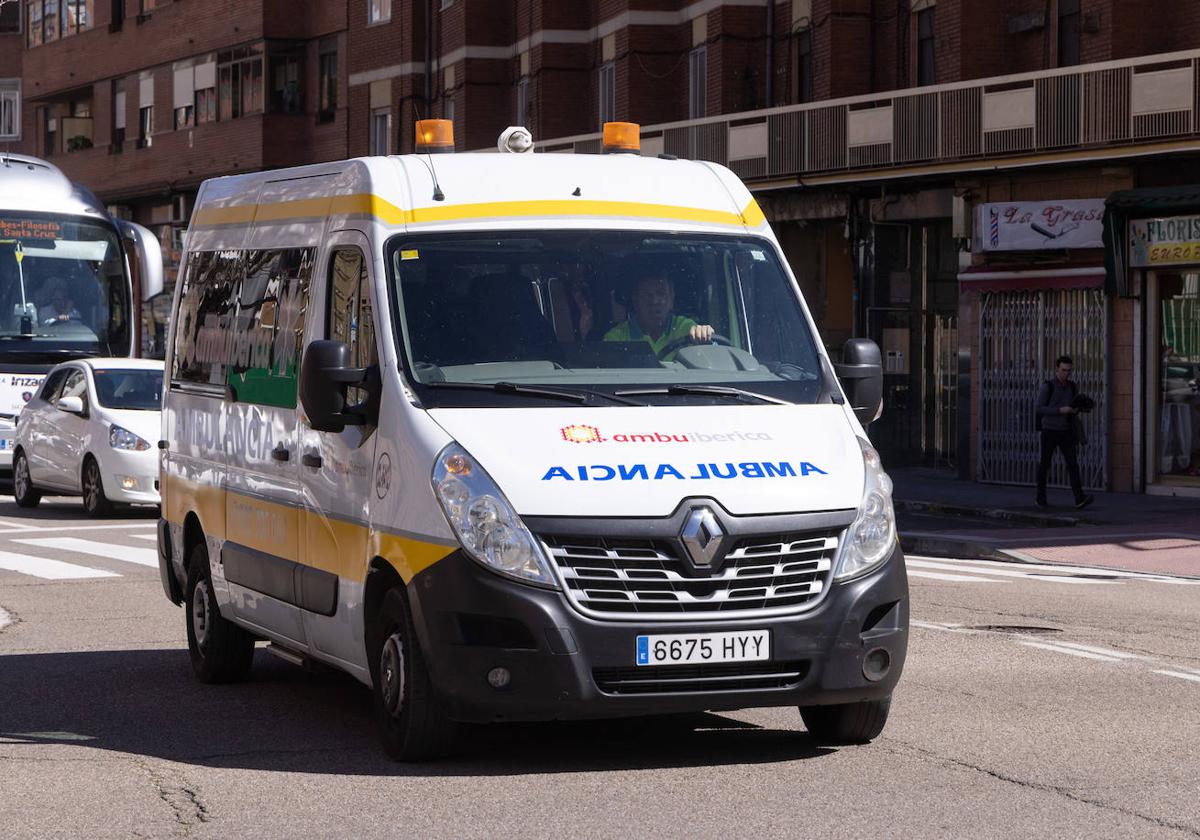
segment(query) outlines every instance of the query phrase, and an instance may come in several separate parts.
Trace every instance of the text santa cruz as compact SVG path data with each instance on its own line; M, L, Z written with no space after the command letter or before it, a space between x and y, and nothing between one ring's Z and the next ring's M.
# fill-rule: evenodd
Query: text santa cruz
M826 471L807 461L790 462L786 461L753 462L698 463L681 467L662 463L656 465L636 464L561 466L551 466L543 476L542 481L562 480L567 481L605 481L664 480L668 479L689 480L731 479L738 478L792 478L813 475L828 475Z

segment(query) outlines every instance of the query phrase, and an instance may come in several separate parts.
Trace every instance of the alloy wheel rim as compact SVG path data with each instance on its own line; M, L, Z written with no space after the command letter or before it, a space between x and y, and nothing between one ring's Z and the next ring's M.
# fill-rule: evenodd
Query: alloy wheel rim
M14 481L16 495L23 498L26 496L29 488L28 481L28 468L25 458L22 456L18 458L15 470Z
M192 611L192 625L197 645L202 651L206 646L209 623L209 599L206 581L200 581L195 588Z
M98 498L98 481L97 468L94 462L89 462L85 475L85 500L86 506L90 509L95 509Z
M403 707L404 683L405 684L403 642L397 631L385 641L380 657L380 677L382 698L385 709L393 716L399 716Z

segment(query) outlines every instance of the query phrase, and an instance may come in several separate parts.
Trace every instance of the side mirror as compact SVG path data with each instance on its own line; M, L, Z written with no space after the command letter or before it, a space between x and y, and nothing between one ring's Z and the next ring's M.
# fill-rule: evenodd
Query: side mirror
M299 395L310 425L314 430L326 432L340 432L348 425L365 425L366 419L362 413L347 410L347 386L362 384L366 373L365 369L350 367L350 349L345 343L329 340L318 340L310 343L304 353L301 365Z
M137 263L136 270L140 285L140 295L143 302L163 292L164 283L162 250L159 240L149 229L135 223L122 220L118 222L122 235L132 243Z
M59 410L81 416L85 415L85 407L82 398L78 396L64 396L57 400L56 406Z
M879 347L871 340L864 338L854 338L847 341L843 348L841 362L835 365L835 370L853 410L865 429L881 413L883 389L882 357Z

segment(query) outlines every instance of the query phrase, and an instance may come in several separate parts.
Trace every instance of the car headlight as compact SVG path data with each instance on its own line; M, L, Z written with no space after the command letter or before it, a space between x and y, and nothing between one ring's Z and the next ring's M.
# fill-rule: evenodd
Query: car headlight
M884 562L892 553L897 539L892 499L892 481L883 470L879 454L864 440L859 438L864 464L864 490L857 516L848 529L840 550L834 579L843 580L864 574Z
M458 445L451 443L441 452L436 461L432 476L433 488L452 528L467 554L492 570L522 581L553 587L557 585L542 549L490 476Z
M149 449L150 445L147 441L129 430L114 424L110 426L109 437L110 446L115 449L142 451Z

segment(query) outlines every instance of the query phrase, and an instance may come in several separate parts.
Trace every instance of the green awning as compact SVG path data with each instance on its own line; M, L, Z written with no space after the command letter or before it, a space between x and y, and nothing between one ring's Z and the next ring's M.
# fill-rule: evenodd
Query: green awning
M1132 219L1172 215L1200 214L1200 185L1180 185L1181 186L1133 189L1114 192L1107 198L1103 229L1106 276L1106 290L1109 294L1124 297L1132 296L1130 291L1128 257L1128 223Z

